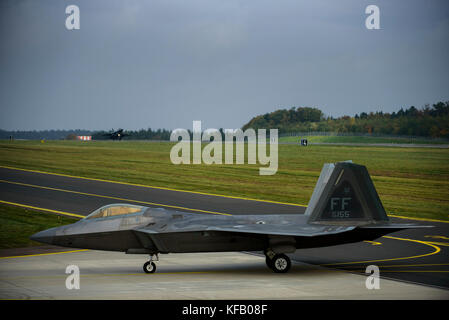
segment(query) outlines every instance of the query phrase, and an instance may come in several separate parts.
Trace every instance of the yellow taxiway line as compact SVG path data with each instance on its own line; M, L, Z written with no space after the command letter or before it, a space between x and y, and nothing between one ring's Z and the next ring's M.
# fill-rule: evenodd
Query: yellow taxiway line
M410 239L401 238L389 236L383 236L383 238L387 238L397 240L414 242L423 244L429 246L433 247L435 249L433 252L425 254L413 256L406 257L392 258L386 259L372 260L362 261L348 262L334 263L326 264L322 264L322 266L333 266L348 265L352 264L371 263L375 262L392 261L411 259L419 258L436 254L440 252L441 250L439 247L431 243L425 241Z
M0 259L4 259L19 258L31 257L40 256L52 255L68 253L72 253L88 251L88 249L81 249L77 250L65 251L49 253L35 254L26 255L14 256L0 257Z
M62 215L80 218L84 218L86 216L84 216L77 214L61 211L48 209L44 208L37 207L23 204L12 202L11 202L0 200L0 203L16 206L22 207L25 208L48 212L57 214Z

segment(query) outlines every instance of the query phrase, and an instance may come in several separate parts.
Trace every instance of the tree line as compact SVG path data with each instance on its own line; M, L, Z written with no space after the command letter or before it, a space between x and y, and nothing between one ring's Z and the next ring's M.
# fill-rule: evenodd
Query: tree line
M418 136L449 139L449 101L424 106L420 108L413 106L390 113L385 113L381 111L356 114L352 116L343 116L335 118L331 116L326 116L319 108L303 107L293 107L289 109L281 109L255 117L242 127L243 131L249 128L258 129L279 129L279 133L310 132L325 132L385 135L399 135ZM65 130L21 131L8 131L0 129L0 139L7 139L11 137L15 139L45 139L52 140L75 139L79 135L91 135L93 140L109 140L108 134L113 131ZM154 130L150 128L137 130L125 130L126 140L170 140L171 130L161 129ZM223 128L219 130L224 138Z
M252 118L242 129L246 130L247 128L260 129L278 128L280 133L303 132L317 131L324 132L347 133L379 134L384 135L403 135L418 136L440 138L449 138L449 101L444 102L439 102L432 105L426 105L419 109L414 106L407 108L402 108L396 112L389 113L385 113L381 111L368 113L364 112L350 116L335 117L327 116L318 108L302 107L293 107L289 109L282 109Z
M15 139L38 140L61 140L66 139L67 136L72 135L76 136L78 135L82 136L83 135L91 135L91 131L78 129L74 130L41 130L39 131L35 130L23 131L25 130L9 131L0 129L0 139L8 139L12 138Z
M37 130L29 131L9 131L0 129L0 139L9 139L11 138L16 139L39 140L45 139L46 140L75 140L77 136L92 136L92 140L107 140L110 138L106 135L113 131L96 130L98 131L82 130L78 129L74 130L47 130L35 131ZM160 129L154 130L149 128L147 129L134 130L123 131L127 136L123 139L134 140L169 140L171 131L164 129Z

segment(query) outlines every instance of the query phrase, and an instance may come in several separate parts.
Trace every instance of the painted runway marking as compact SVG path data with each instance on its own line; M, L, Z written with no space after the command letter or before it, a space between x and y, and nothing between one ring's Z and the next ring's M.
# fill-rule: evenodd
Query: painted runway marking
M449 238L445 236L435 235L427 235L424 237L428 238L441 239L445 240L449 240Z
M410 217L402 216L394 214L389 213L388 216L390 217L403 219L412 220L422 221L431 222L448 223L449 223L449 221L445 220L432 219L428 218L424 218Z
M449 246L449 243L437 242L428 242L426 243L433 244L439 246Z
M36 254L26 255L14 256L0 257L0 259L4 259L19 258L23 258L39 256L53 255L60 254L69 253L84 252L89 250L87 249L82 249L78 250L67 251L48 253Z
M364 242L368 243L372 245L382 245L382 243L380 242L378 242L366 240Z
M54 210L38 207L27 205L13 202L3 201L5 200L0 200L0 203L16 206L32 209L34 210L45 211L62 215L80 218L84 218L85 216L77 214Z
M439 264L406 264L388 265L379 265L379 268L392 268L411 267L421 267L440 266L449 266L449 263L441 263ZM345 271L347 269L360 269L360 267L358 266L353 266L355 267L348 266L350 267L345 267Z
M410 239L401 238L389 236L383 236L383 238L385 238L397 240L414 242L423 244L429 246L433 247L435 249L433 252L425 254L407 257L393 258L386 259L370 260L365 261L349 262L334 263L326 264L321 265L323 266L336 266L354 264L369 263L387 261L391 261L402 260L419 258L436 254L440 252L441 248L431 243L425 241Z

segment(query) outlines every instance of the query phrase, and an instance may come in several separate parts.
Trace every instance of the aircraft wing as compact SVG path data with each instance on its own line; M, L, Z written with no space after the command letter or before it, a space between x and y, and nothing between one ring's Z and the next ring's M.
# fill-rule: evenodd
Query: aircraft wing
M248 223L242 224L229 222L221 223L200 223L197 221L196 223L180 222L182 223L164 224L162 227L154 226L136 229L133 231L149 234L184 233L182 232L203 232L212 231L236 233L246 233L264 235L293 236L294 237L311 237L338 234L350 231L356 229L363 229L369 232L370 229L374 231L383 233L382 230L390 232L398 231L404 229L426 227L430 227L421 225L411 224L383 223L363 225L341 225L298 223L285 223L285 220L278 223L267 223L263 224L253 223Z
M287 236L310 237L322 235L327 235L340 233L352 230L356 228L356 226L345 226L313 225L308 224L306 225L283 225L261 224L247 224L243 225L232 225L212 226L208 225L182 226L177 227L176 225L169 226L161 230L150 228L138 229L134 231L150 234L174 233L181 232L216 231L240 233L248 233L264 235L278 235Z
M304 237L310 237L322 235L336 234L352 230L356 227L354 226L335 226L313 225L309 225L299 226L295 225L285 226L278 226L259 224L252 225L238 225L230 227L209 227L208 230L215 231L225 231L229 232L250 233L269 235L295 236Z
M268 225L260 224L244 225L226 226L222 227L218 226L211 227L207 227L205 231L223 231L232 232L251 233L273 235L308 237L336 234L353 230L356 228L368 230L370 229L387 230L392 230L397 231L406 229L429 228L434 227L427 225L408 224L390 223L386 223L382 224L373 224L361 226L353 225L354 226L330 225L315 225L309 224L300 226L296 225Z

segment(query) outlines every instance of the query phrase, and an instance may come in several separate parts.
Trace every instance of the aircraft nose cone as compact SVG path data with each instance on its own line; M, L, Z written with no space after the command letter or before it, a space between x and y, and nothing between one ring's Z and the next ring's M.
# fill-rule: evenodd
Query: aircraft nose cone
M55 229L57 228L53 228L49 229L42 231L36 233L31 236L30 237L31 240L47 244L52 244L53 242L53 238L55 235Z

